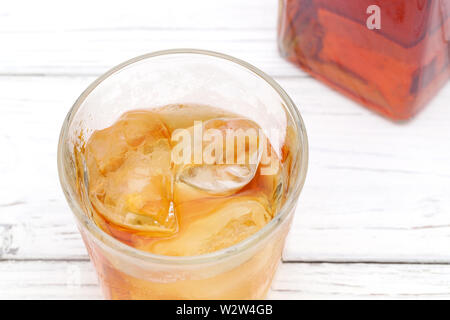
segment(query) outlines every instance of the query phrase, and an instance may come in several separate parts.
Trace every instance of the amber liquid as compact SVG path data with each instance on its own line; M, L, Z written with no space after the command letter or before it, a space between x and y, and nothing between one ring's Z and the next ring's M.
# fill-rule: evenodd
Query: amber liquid
M444 0L280 0L279 47L282 55L317 78L368 107L394 120L405 120L417 113L436 93L449 78L450 44L450 3ZM381 30L369 30L366 24L369 15L365 12L370 5L378 5L381 9Z
M222 161L230 152L224 139L222 144L223 152L213 163L195 163L193 154L186 163L174 163L172 152L175 147L174 134L181 129L193 135L195 121L200 121L204 131L212 128L224 133L228 130L260 129L254 122L223 110L205 106L189 105L171 105L149 110L137 110L124 113L111 127L93 132L81 151L88 178L81 180L91 212L92 218L103 231L126 244L140 250L165 256L192 256L215 252L238 243L260 230L276 215L282 202L287 183L283 168L289 165L290 155L284 147L280 156L274 151L267 138L262 135L253 140L249 138L240 145L233 145L231 162ZM219 275L202 280L169 281L161 279L160 283L137 278L115 267L111 257L106 257L102 251L84 235L85 241L101 279L107 297L128 299L223 298L262 298L266 293L281 253L285 234L285 230L263 250L245 263ZM266 161L253 164L250 160L253 152L252 143L260 146L263 141ZM237 163L239 152L245 154L245 161ZM203 142L203 147L209 143Z

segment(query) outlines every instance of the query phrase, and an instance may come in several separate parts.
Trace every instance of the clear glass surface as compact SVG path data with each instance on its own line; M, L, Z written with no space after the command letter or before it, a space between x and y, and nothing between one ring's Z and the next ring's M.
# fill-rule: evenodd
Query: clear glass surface
M119 65L100 77L83 92L66 117L61 132L58 149L58 166L61 184L99 278L105 297L111 299L260 299L266 296L279 262L298 198L305 180L308 158L308 150L306 133L300 114L290 98L274 80L256 68L240 60L214 52L186 49L157 52L138 57ZM135 109L148 109L177 103L209 105L239 114L256 122L263 130L278 154L284 159L283 168L288 178L282 206L277 215L264 227L256 233L231 247L203 255L178 257L157 255L130 247L104 232L92 221L90 208L83 193L83 180L76 168L76 151L93 132L110 126L124 112Z

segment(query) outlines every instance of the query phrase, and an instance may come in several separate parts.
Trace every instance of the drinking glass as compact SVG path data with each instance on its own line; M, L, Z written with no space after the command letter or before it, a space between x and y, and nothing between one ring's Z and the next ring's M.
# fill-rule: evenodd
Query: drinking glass
M62 126L58 149L58 167L61 185L97 273L105 298L112 299L260 299L265 297L269 289L283 250L284 243L306 175L308 157L307 136L300 114L292 101L281 87L271 78L250 64L232 57L214 52L189 49L175 49L147 54L130 60L115 67L94 81L79 97L69 112ZM86 187L82 172L77 169L77 159L84 143L94 131L109 127L124 112L135 109L152 108L177 103L209 105L239 114L256 122L261 127L282 160L282 168L287 181L280 210L271 221L255 234L230 247L206 254L194 256L164 256L138 250L119 241L99 228L91 218L92 208L86 195Z

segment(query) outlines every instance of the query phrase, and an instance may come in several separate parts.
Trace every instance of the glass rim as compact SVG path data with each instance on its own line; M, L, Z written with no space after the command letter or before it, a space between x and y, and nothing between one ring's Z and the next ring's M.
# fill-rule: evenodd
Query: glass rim
M78 222L97 240L111 248L123 254L152 263L178 265L196 265L226 259L252 248L270 235L284 222L295 207L298 198L305 182L308 163L308 140L303 120L293 101L274 79L262 71L247 62L231 56L213 51L198 49L170 49L144 54L128 60L112 68L93 81L79 96L67 114L62 126L59 139L57 157L59 178L62 189L69 205ZM275 217L261 229L247 238L229 247L205 254L192 256L168 256L156 254L140 250L125 244L105 232L98 227L93 220L88 218L79 204L74 191L68 184L64 168L65 166L62 155L69 128L74 116L82 104L92 91L101 83L112 75L128 66L143 60L165 55L175 55L177 54L193 54L214 57L234 63L250 71L271 86L277 93L284 103L287 110L297 126L297 132L298 140L301 144L299 152L301 156L295 158L292 168L298 165L298 175L291 193ZM301 162L297 163L299 157Z

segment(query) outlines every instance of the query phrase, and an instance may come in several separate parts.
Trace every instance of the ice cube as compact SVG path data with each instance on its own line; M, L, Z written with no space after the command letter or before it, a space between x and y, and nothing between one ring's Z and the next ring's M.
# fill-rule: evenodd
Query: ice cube
M249 197L238 197L231 199L227 198L205 199L180 205L176 209L180 216L180 227L177 237L166 239L160 239L150 242L142 241L134 244L140 249L163 255L176 256L188 256L204 254L212 252L229 247L245 239L255 233L270 221L271 216L261 202L257 201L253 198Z
M172 104L157 109L157 113L169 129L171 131L182 128L188 128L194 125L194 121L206 121L214 118L223 117L231 118L232 117L238 117L230 112L223 111L225 110L203 105L191 104L187 105L181 104Z
M125 155L127 151L128 147L122 132L118 127L114 126L94 132L88 142L86 148L86 160L88 165L91 169L95 166L99 170L101 174L105 175L109 172L114 171L121 166L125 159Z
M110 128L94 133L88 143L87 152L87 163L89 175L89 196L93 206L97 211L111 222L119 226L133 230L158 234L175 233L177 226L172 202L172 173L170 165L170 146L167 130L162 122L150 112L143 111L139 113L135 112L126 114ZM116 160L120 154L120 162ZM101 165L103 170L99 173ZM111 132L115 134L107 136Z
M169 138L169 131L156 113L145 110L135 110L126 113L121 117L117 124L122 131L128 145L132 147L136 147L146 140L146 138L156 141L162 138Z
M181 164L176 167L177 174L176 183L184 183L210 194L223 195L230 194L240 189L249 183L253 179L259 164L261 157L261 153L259 149L260 131L258 125L249 120L234 118L211 119L202 124L202 137L203 145L201 149L201 157L192 156L190 162ZM194 141L196 129L191 127L189 131ZM192 147L193 153L195 153L195 147Z

